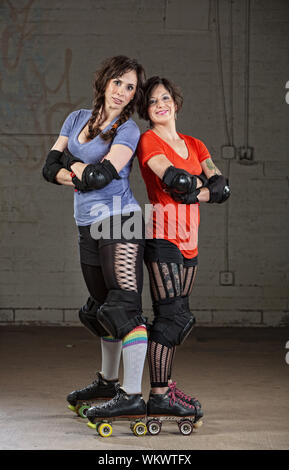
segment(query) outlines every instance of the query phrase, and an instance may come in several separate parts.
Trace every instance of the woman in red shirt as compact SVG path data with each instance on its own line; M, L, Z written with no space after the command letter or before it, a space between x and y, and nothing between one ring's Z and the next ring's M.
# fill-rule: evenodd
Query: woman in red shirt
M176 383L171 380L172 365L176 346L182 343L194 326L195 320L189 309L189 297L195 279L198 261L199 202L224 202L229 196L228 180L224 178L213 162L209 152L204 144L196 138L179 133L176 129L176 114L180 111L183 100L180 92L175 85L166 79L152 76L146 83L144 89L144 98L139 111L140 116L150 122L150 129L141 136L137 151L141 172L147 188L148 196L152 206L151 218L147 226L145 260L148 270L153 303L154 319L150 332L148 351L151 385L151 391L147 407L148 417L159 416L191 417L196 427L203 414L199 401L187 395L176 387Z

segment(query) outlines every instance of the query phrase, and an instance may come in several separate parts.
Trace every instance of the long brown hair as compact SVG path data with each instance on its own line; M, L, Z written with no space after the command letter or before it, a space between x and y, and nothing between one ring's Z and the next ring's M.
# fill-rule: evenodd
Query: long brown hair
M112 140L114 137L119 126L129 119L130 116L134 113L136 106L140 103L142 96L142 89L145 79L145 73L143 67L135 59L131 59L125 56L115 56L104 61L100 69L96 72L93 87L94 91L93 108L91 117L88 122L88 133L87 138L92 139L99 134L106 141ZM115 78L121 77L123 74L133 70L136 72L137 78L137 82L136 91L134 97L122 111L118 119L111 129L104 133L101 131L100 127L106 118L104 110L105 96L105 92L108 81ZM97 126L94 126L95 121L99 117Z

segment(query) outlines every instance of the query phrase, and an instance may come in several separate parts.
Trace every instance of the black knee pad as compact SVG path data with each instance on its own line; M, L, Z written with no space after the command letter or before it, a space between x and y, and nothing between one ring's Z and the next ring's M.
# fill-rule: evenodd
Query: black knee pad
M142 316L141 303L141 298L139 294L133 291L117 290L110 290L108 294L105 302L99 309L97 315L98 320L107 331L111 335L115 338L121 339L133 329L143 324L146 324L146 319Z
M150 330L150 340L161 344L170 348L183 343L193 328L195 322L195 318L189 309L189 301L188 297L175 297L170 299L161 300L154 303L153 308L155 316L153 324Z
M79 316L80 320L83 324L87 328L95 335L100 336L107 336L107 332L99 322L97 319L97 312L102 303L97 301L92 297L90 296L87 301L87 302L79 311Z

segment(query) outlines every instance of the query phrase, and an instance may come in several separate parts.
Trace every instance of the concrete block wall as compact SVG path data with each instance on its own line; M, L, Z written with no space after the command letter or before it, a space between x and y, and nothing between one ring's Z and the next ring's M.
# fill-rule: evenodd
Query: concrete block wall
M104 0L49 0L19 0L0 3L0 102L0 324L34 324L78 325L77 310L87 298L87 291L80 271L77 244L77 232L73 217L73 191L69 188L49 185L41 179L41 170L46 154L57 137L61 124L71 110L91 107L93 73L104 58L118 54L136 57L146 68L147 76L158 74L174 80L183 90L184 106L178 117L178 130L204 140L216 164L230 180L233 195L225 205L201 205L201 222L199 236L200 263L190 302L200 326L289 326L288 273L288 159L289 137L288 128L289 106L285 99L286 85L289 79L289 3L285 0ZM142 205L148 202L138 166L135 161L131 177L131 184L135 195ZM151 316L151 304L146 272L143 297L145 315ZM239 149L247 145L254 149L253 161L241 160ZM222 150L223 145L234 146L236 153L234 159L225 159ZM230 272L232 284L222 285L221 272ZM146 124L135 117L142 131L146 129Z

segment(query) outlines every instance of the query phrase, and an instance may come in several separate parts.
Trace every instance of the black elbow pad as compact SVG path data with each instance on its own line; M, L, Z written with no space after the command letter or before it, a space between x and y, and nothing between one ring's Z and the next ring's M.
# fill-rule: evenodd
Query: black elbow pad
M60 169L62 169L62 166L56 163L55 164L48 166L45 164L42 170L42 175L44 179L48 182L59 185L61 184L57 182L55 178Z
M82 181L84 185L88 188L95 189L101 189L110 183L114 179L120 179L120 178L115 168L110 161L105 159L102 163L91 164L87 165L84 170L82 176Z
M181 193L189 193L195 191L197 184L197 180L196 176L192 175L185 170L177 168L173 166L169 166L165 172L162 179L163 183L167 185L171 189L172 189Z
M58 172L63 166L60 161L61 157L63 153L57 150L51 150L48 155L44 166L42 169L42 175L45 180L51 183L57 184L61 184L55 180L55 178Z

